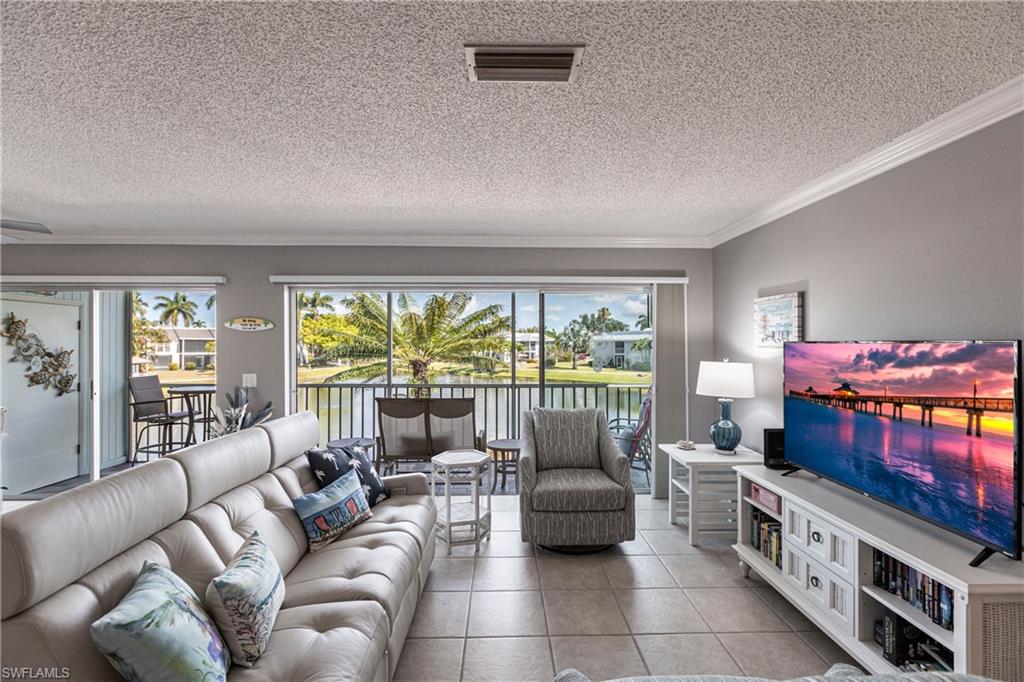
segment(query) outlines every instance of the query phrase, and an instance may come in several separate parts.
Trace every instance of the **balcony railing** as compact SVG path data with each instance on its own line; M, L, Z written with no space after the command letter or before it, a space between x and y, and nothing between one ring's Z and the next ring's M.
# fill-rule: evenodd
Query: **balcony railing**
M339 438L376 438L378 430L374 399L381 397L415 397L418 391L428 390L432 398L476 398L477 429L484 431L488 439L519 437L520 413L540 405L540 386L535 384L427 384L341 383L328 384L302 383L297 386L297 406L299 410L308 410L319 416L322 443ZM575 383L556 384L546 383L544 388L545 406L559 408L595 407L604 410L609 419L639 417L643 400L650 387L642 385L585 384Z

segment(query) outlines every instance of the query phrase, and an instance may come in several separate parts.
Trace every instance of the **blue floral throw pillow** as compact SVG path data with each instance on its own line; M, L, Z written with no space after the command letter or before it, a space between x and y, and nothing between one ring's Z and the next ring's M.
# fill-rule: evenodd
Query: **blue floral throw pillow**
M206 591L206 604L230 650L233 663L250 668L264 652L269 641L272 629L285 595L285 586L280 568L269 546L254 532L236 553L222 573L211 581Z
M168 568L156 563L146 562L132 588L114 609L92 624L90 630L93 641L120 675L129 681L144 680L148 682L224 682L231 664L229 652L216 626L191 588Z
M355 470L351 470L333 483L315 492L294 499L293 504L308 536L310 552L318 551L332 542L349 529L373 516Z

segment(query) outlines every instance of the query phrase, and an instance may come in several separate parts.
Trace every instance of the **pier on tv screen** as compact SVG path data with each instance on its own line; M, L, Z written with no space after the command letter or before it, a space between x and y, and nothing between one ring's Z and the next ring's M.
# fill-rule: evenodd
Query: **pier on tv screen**
M814 343L798 342L784 345L785 399L785 457L794 464L906 510L990 547L1016 554L1018 550L1018 487L1015 389L1018 360L1017 342Z

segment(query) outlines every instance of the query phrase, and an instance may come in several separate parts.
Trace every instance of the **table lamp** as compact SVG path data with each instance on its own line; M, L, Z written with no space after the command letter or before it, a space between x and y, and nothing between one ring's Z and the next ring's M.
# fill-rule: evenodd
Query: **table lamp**
M740 443L742 432L738 424L731 420L731 410L733 399L755 397L753 367L751 363L732 363L727 358L720 362L706 361L700 362L696 391L698 395L717 397L721 411L720 419L709 426L709 435L717 451L723 454L735 454L735 449Z

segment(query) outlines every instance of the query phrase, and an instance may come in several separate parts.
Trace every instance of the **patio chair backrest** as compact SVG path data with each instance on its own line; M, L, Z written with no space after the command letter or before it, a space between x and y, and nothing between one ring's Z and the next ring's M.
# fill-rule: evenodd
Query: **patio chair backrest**
M430 399L422 398L376 398L383 455L389 459L428 459L432 456L448 450L459 449L472 449L477 447L475 428L475 400L471 398Z
M158 375L144 375L142 376L134 376L129 378L129 387L136 419L166 414L166 403L162 385Z
M649 429L651 421L654 394L653 391L649 391L643 400L639 417L639 421L630 450L627 455L631 461L635 458Z
M424 399L394 398L376 398L379 425L384 454L390 458L423 458L429 451L429 444L427 426L427 403Z
M437 454L449 450L477 449L477 442L475 416L475 398L449 398L447 399L432 399L428 401L428 409L429 417L428 428L432 454Z

